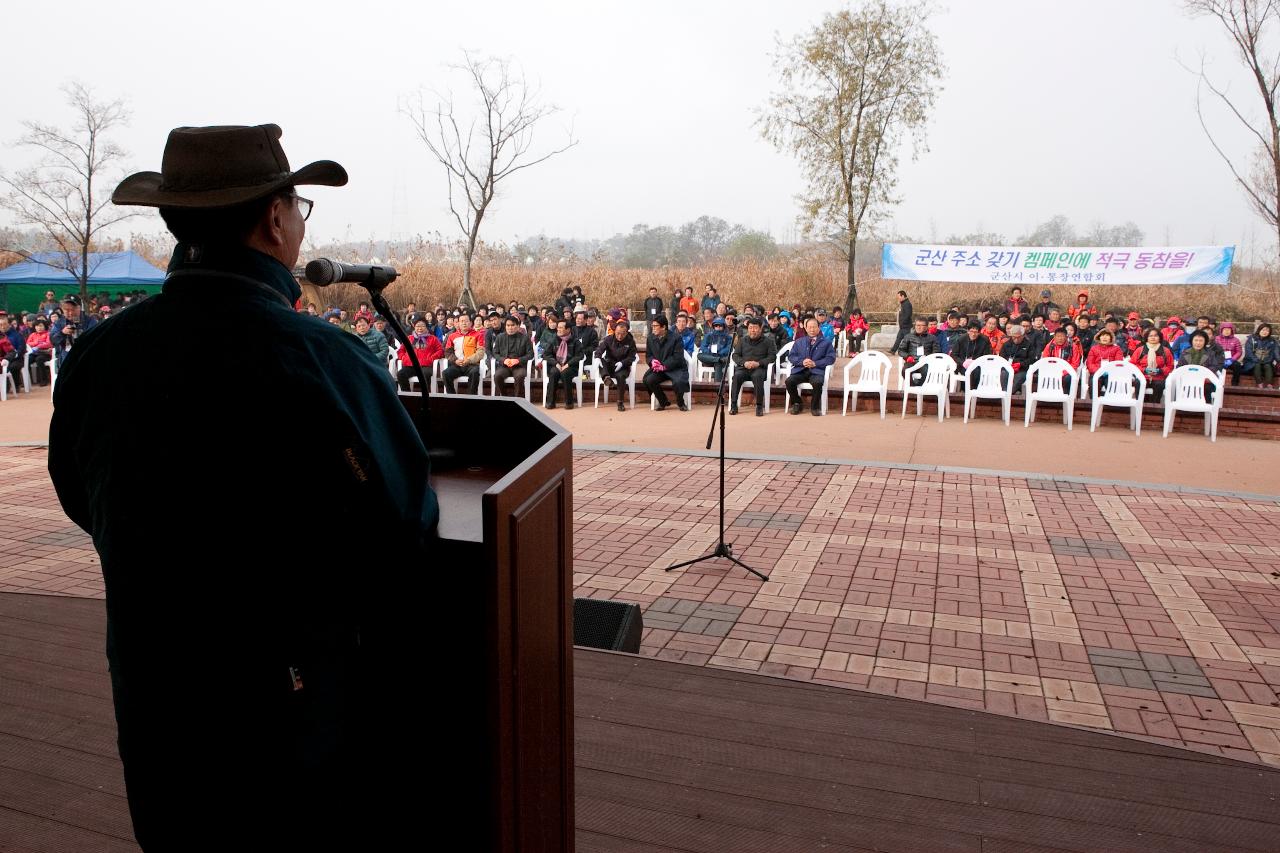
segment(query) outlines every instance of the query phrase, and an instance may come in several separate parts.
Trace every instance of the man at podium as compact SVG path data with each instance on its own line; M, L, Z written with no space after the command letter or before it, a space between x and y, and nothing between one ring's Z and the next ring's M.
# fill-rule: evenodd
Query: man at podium
M291 172L276 126L176 128L168 137L161 171L131 174L114 191L115 204L155 206L178 241L162 292L81 336L58 376L50 438L49 469L64 511L95 540L106 586L107 652L128 798L137 841L149 850L322 849L398 849L420 789L407 778L428 764L417 722L416 673L431 644L422 637L419 583L429 568L437 512L424 445L394 390L385 366L355 337L294 309L301 291L292 274L312 203L296 194L300 185L343 186L348 176L339 164L321 160ZM222 340L226 315L239 323L237 343L198 365L154 348L154 341L178 339L198 345ZM371 544L397 558L375 572L364 558Z

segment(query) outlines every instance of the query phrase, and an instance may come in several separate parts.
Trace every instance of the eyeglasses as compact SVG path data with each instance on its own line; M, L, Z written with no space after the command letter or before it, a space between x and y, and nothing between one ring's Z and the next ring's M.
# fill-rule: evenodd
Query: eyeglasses
M291 196L297 202L297 207L302 216L304 222L308 220L315 203L311 200L300 196L295 193Z

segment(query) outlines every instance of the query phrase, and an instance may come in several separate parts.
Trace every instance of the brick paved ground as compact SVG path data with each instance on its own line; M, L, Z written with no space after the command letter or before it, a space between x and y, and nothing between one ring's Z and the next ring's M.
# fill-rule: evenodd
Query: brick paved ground
M668 574L664 567L700 554L716 540L716 460L673 455L578 452L575 457L575 594L635 601L646 610L643 654L701 665L735 668L1120 733L1247 760L1280 764L1280 503L1010 478L784 462L731 462L728 477L728 537L741 559L772 577L768 584L719 561ZM0 591L32 591L100 597L102 584L90 542L62 514L47 478L43 448L0 448L9 479L0 489Z

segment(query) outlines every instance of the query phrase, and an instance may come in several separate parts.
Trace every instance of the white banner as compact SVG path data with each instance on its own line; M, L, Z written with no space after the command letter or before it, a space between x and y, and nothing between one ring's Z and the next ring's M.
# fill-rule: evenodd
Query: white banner
M1043 286L1058 284L1083 285L1203 284L1227 284L1236 247L1015 247L896 244L885 243L882 252L882 278L900 280L1016 284Z

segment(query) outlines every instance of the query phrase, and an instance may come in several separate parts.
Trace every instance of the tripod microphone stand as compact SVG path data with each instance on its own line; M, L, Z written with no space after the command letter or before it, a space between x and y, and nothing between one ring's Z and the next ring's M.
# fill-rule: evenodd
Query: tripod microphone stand
M718 418L719 424L719 484L720 488L719 507L719 537L717 545L711 553L667 567L667 572L717 558L725 558L752 574L767 582L770 578L749 566L734 556L731 545L725 541L725 420L726 388L728 372L727 366L722 375L717 394L717 402L713 416L713 420L706 444L706 450L711 448Z

